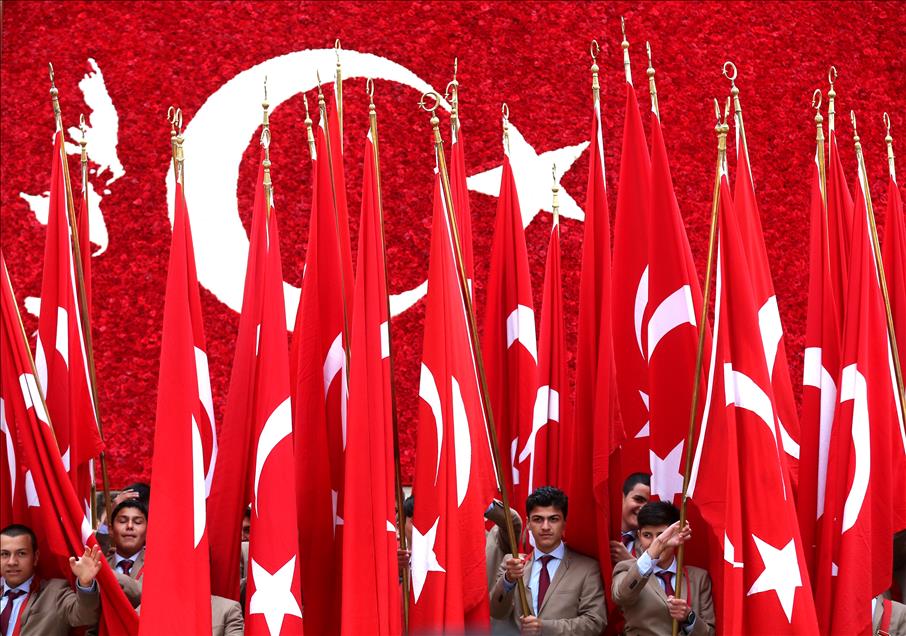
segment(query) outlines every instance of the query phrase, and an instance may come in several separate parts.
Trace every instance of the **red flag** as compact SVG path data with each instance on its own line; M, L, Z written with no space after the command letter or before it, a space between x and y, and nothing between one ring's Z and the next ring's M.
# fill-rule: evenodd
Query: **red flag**
M182 174L177 174L175 211L165 300L151 486L155 516L147 534L147 555L144 568L140 632L142 636L190 631L201 634L211 631L209 553L206 524L205 495L205 465L202 439L205 417L200 388L203 382L196 352L203 343L203 327L190 224L183 191ZM174 593L174 563L178 564L179 593Z
M79 210L76 219L80 259L82 267L85 295L87 305L86 310L89 316L91 315L92 300L91 285L91 254L89 208L89 198L87 176L87 171L82 177L82 193Z
M888 294L890 302L901 369L906 369L906 218L904 214L902 197L896 181L892 163L891 162L887 202L887 208L882 256Z
M852 249L842 348L842 368L839 378L839 399L831 432L824 519L819 536L817 596L822 633L867 636L872 633L871 598L889 588L892 574L892 535L906 525L906 504L901 497L890 497L890 486L905 481L906 439L903 430L902 410L892 377L892 358L887 336L885 310L879 283L879 272L870 236L866 193L862 189L867 180L860 160L853 219Z
M569 393L568 369L565 342L559 219L555 216L550 236L546 260L538 345L538 388L531 421L521 421L520 440L521 448L518 458L521 482L525 492L531 492L539 486L550 485L562 486L568 480L567 465L562 458L572 432L572 406Z
M721 608L724 633L767 634L818 634L814 605L797 520L791 482L784 452L765 349L761 344L758 307L749 273L750 265L725 172L721 177L716 320L718 324L716 370L719 377L711 408L720 413L722 427L712 426L707 430L725 443L721 457L703 456L695 493L718 489L725 490L724 557L721 586L724 602Z
M87 516L91 494L90 460L101 451L101 443L92 395L82 312L80 305L72 240L74 229L70 226L68 172L63 144L63 131L59 129L55 132L46 245L44 256L44 272L41 291L41 304L35 360L39 380L46 393L47 407L55 428L54 432L66 468Z
M790 377L781 321L763 234L742 120L741 110L737 110L735 115L736 121L737 176L735 184L734 198L740 235L748 262L748 269L755 301L758 311L758 323L772 385L783 448L787 455L795 491L798 480L798 464L800 452L799 435L799 422Z
M606 580L611 572L608 543L609 511L607 485L609 456L620 440L614 431L611 388L613 359L612 354L610 298L611 293L609 212L606 196L600 102L595 99L591 136L591 148L580 281L575 415L570 463L569 498L573 502L567 541L576 549L599 559Z
M471 219L471 211L467 183L464 143L460 116L452 120L452 137L450 167L450 182L462 257L470 290L474 298L474 264ZM459 103L457 99L456 109L458 114Z
M812 172L810 215L811 222L808 310L804 350L801 432L801 451L797 500L801 533L811 580L815 583L820 576L815 568L816 558L815 548L818 523L823 514L827 471L828 448L837 396L837 381L840 368L841 339L838 318L839 314L831 269L828 238L831 233L827 223L826 208L822 196L818 161L819 155L817 150Z
M482 345L490 404L494 418L504 474L510 488L510 501L523 502L528 494L517 469L520 427L533 422L533 411L538 391L537 342L531 280L521 212L508 150L505 148L488 280Z
M846 182L845 174L837 145L836 134L834 128L829 126L828 153L826 184L828 236L829 252L829 265L834 286L834 296L838 301L838 323L842 325L844 320L846 292L849 278L849 262L852 251L851 242L853 223L853 201Z
M650 160L635 91L631 83L626 82L626 108L614 234L612 315L614 340L624 345L613 348L621 417L627 438L623 443L619 455L620 479L633 472L647 472L649 465L649 440L650 426L648 412L649 403L648 366L646 354L647 331L643 321L648 298L649 259L648 255Z
M244 510L251 501L252 450L255 443L255 419L256 415L255 386L259 349L259 329L263 309L264 275L267 246L266 214L254 214L260 210L264 210L263 187L256 187L250 234L250 243L244 287L242 311L240 315L229 388L220 434L220 465L215 472L207 508L211 522L209 526L209 542L211 546L211 593L238 601L240 590L240 530ZM263 164L260 164L256 184L263 184Z
M38 535L42 553L41 570L44 575L74 580L67 561L71 555L81 554L85 545L97 545L84 509L65 470L31 358L4 258L0 252L0 390L0 420L6 440L7 452L14 446L18 469L13 492L24 492L28 507L22 517L22 507L13 507L13 517L3 516L0 526L18 522L27 523ZM100 621L100 633L112 636L134 636L138 631L138 618L117 582L114 572L103 560L97 579L103 609Z
M652 477L651 494L671 503L682 490L683 464L694 381L696 355L698 343L698 321L701 314L701 292L684 225L675 195L659 117L655 115L652 120L652 157L650 227L658 229L649 234L649 251L648 304L644 315L647 326L646 353L649 367L650 411L650 457ZM710 349L710 332L706 330L705 352ZM700 413L705 400L704 389L698 402Z
M413 491L415 499L412 546L412 601L409 627L414 631L444 631L460 633L467 628L487 629L488 621L484 523L483 517L495 490L490 447L462 285L450 229L442 195L439 175L435 175L431 252L428 276L424 339L419 394L421 398Z
M254 418L254 470L251 476L251 520L248 573L246 634L263 635L300 634L302 630L298 532L294 482L286 478L293 472L292 411L290 399L288 349L277 216L270 199L268 170L264 169L264 180L258 182L254 215L265 218L265 232L262 238L265 254L259 280L262 289L253 390Z
M341 196L338 182L332 187L324 127L328 123L322 120L317 132L317 161L307 254L299 308L300 317L293 338L298 357L298 375L294 389L294 432L302 587L305 610L304 618L306 630L316 634L331 634L340 632L340 559L341 555L343 458L346 415L346 327L352 295L352 265L345 208L338 205Z
M380 193L372 135L370 131L365 141L362 207L359 229L359 248L351 330L351 355L345 472L342 597L342 633L354 636L361 634L392 635L401 633L401 603L396 539L395 486L391 384L389 314Z

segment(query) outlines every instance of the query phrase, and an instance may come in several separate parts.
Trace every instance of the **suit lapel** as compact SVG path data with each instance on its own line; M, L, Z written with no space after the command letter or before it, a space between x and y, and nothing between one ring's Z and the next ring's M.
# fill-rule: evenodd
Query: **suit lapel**
M134 567L134 574L132 574L132 578L137 579L141 577L143 573L142 571L144 563L144 558L146 550L142 549L139 554L135 562Z
M669 607L666 594L662 586L660 581L654 572L649 576L648 585L653 587L654 590L659 599L663 602L666 607Z
M19 614L18 621L20 628L20 633L29 617L34 604L36 602L42 591L42 582L35 579L32 583L32 590L27 599Z
M550 584L543 600L539 607L539 617L543 612L544 608L559 584L567 574L567 570L570 563L570 554L568 549L564 549L564 557L557 570Z

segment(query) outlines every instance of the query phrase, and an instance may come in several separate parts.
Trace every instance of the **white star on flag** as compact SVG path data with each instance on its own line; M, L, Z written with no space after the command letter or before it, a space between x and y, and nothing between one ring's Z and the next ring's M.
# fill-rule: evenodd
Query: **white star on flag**
M765 569L746 594L749 595L774 590L787 618L791 624L796 588L801 587L802 583L795 543L792 538L782 549L778 549L763 541L753 534L752 537L765 565Z
M413 590L415 602L417 603L426 580L428 572L445 572L444 568L439 564L434 548L439 522L439 516L429 531L423 535L413 523L411 563Z
M652 474L652 493L658 495L661 501L672 502L676 494L682 492L683 474L680 470L683 457L683 448L684 442L680 441L665 458L661 458L651 449L650 454L650 466Z
M545 152L540 155L525 139L511 121L509 127L510 150L509 155L516 183L517 192L522 208L523 226L526 228L539 211L553 212L550 186L551 172L551 165L555 163L561 175L565 174L589 145L587 141L579 144ZM495 197L499 196L502 166L498 166L489 170L467 177L467 185L469 190ZM561 216L577 220L584 220L584 213L577 203L561 185L559 212Z
M269 631L272 636L280 634L285 615L289 614L301 618L302 612L297 601L293 595L291 589L296 558L295 555L273 575L252 559L252 574L255 590L249 602L249 615L263 614Z

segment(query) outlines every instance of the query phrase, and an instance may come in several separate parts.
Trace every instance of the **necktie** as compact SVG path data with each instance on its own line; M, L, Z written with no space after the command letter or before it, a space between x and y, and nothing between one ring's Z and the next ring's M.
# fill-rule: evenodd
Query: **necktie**
M122 559L119 563L122 573L128 576L130 573L131 569L134 564L134 561L129 559Z
M6 597L7 601L6 605L0 615L0 634L6 634L12 614L14 602L18 597L25 594L25 590L7 590L4 595Z
M632 532L623 532L622 535L621 540L624 546L629 549L633 542L635 537Z
M545 555L538 558L541 565L537 603L539 612L551 581L549 572L547 568L548 563L554 559L554 557L550 555Z
M675 592L671 580L673 575L671 571L664 571L656 572L655 575L663 582L664 586L665 593L668 597L670 596L674 596Z

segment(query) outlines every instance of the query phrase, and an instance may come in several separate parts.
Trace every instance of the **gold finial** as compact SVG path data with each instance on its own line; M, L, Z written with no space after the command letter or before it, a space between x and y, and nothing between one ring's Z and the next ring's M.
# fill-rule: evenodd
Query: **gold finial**
M179 165L177 164L178 146L178 139L181 133L183 122L181 109L174 106L169 106L167 114L167 121L171 126L170 136L171 144L171 151L173 159L174 169L179 180Z
M646 41L646 48L648 60L648 66L646 73L649 83L649 91L651 99L651 103L652 111L658 119L660 118L655 79L654 80L655 70L653 66L650 43Z
M307 133L307 142L309 147L310 155L314 161L317 157L314 134L313 133L313 123L309 111L307 96L303 92L303 99L305 110L305 118L304 122Z
M838 76L835 66L830 66L828 73L828 80L830 87L829 86L828 97L829 102L828 109L828 132L835 130L835 99L836 93L834 88L834 84Z
M334 45L336 60L335 91L335 95L337 111L337 120L339 141L338 141L341 153L343 149L343 124L344 110L343 106L342 73L340 58L341 45L338 37Z
M454 69L453 78L448 84L446 88L444 97L450 101L451 105L451 123L455 132L458 122L459 115L458 106L458 89L459 83L457 79L458 71L458 57L454 57Z
M738 96L739 94L739 90L735 83L735 81L738 76L738 71L736 65L731 61L726 61L722 68L722 73L731 83L730 94L733 100L734 105L734 109L737 114L741 113L741 106Z
M375 112L375 105L373 100L374 92L374 83L372 78L367 78L366 83L366 93L369 98L369 115L374 114Z
M87 127L84 113L81 113L79 120L79 127L81 134L81 138L79 142L81 149L81 164L87 164L87 149L86 151L87 143L86 137ZM889 126L888 131L889 133Z
M272 200L272 185L270 172L271 162L269 156L269 148L271 140L271 135L269 127L265 127L262 131L260 138L260 144L264 151L264 159L262 163L263 171L263 184L268 205L268 214Z
M885 140L887 147L889 173L892 179L896 182L895 165L893 147L893 139L890 131L891 127L891 121L887 112L883 112L883 120L886 127L886 133Z
M557 180L556 167L555 162L552 166L552 175L553 179L552 192L552 204L553 222L555 226L559 224L559 185Z
M824 140L823 123L824 119L821 113L821 108L823 101L822 93L820 89L817 89L813 92L811 105L816 111L815 117L816 131L816 160L818 164L819 178L819 189L821 194L822 200L826 205L826 179L824 153Z
M590 68L592 75L592 81L593 99L595 104L599 103L600 97L600 87L598 75L599 69L597 62L597 56L600 51L600 47L597 41L593 39L590 46L590 53L593 61Z
M729 127L727 120L729 116L730 106L730 99L728 96L723 114L721 114L719 101L715 98L714 102L717 121L715 128L718 136L718 147L720 160L724 171L726 171L726 138L729 131Z
M184 185L184 156L183 145L184 139L181 128L182 126L182 119L181 110L177 109L178 126L175 141L175 153L174 158L176 165L176 177L178 182Z
M49 71L49 75L51 86L50 93L56 125L58 129L62 129L62 116L58 98L59 92L55 85L55 76L52 63L48 63Z
M853 136L855 144L857 148L861 148L860 141L857 131L857 125L855 113L851 110L850 114L851 116L851 121L853 129Z
M623 51L623 61L626 80L632 86L632 79L629 52L629 43L626 36L625 22L625 18L621 16L621 22L622 38L621 47Z
M340 64L340 58L339 53L341 50L341 43L339 38L337 38L334 43L335 53L338 67Z
M435 139L435 143L438 147L442 142L439 129L439 119L436 112L440 104L440 95L434 91L429 91L422 94L418 105L426 112L430 112L432 116L430 120L433 130ZM433 100L432 104L427 100Z
M509 154L510 149L509 136L509 126L508 122L509 116L509 110L508 105L504 102L501 108L502 117L503 137L504 148L506 153Z
M264 97L262 102L263 116L263 126L268 129L269 126L269 114L268 116L269 107L267 87L267 75L265 75L263 83Z

